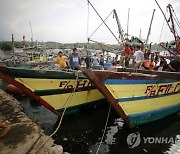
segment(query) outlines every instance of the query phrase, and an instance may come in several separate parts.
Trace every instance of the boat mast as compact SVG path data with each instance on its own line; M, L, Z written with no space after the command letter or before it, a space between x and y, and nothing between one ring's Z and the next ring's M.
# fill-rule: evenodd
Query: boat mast
M129 28L129 18L130 8L128 8L128 12L127 25L127 40L128 38L129 34L128 36Z
M170 29L174 36L176 46L178 55L180 55L180 40L176 31L173 18L172 11L172 5L170 4L169 3L167 7L169 10L171 23L172 25L171 29Z
M118 27L119 34L119 38L121 38L122 43L123 47L125 44L125 40L123 32L122 27L121 25L118 17L115 9L113 10L114 14Z
M147 36L146 40L146 44L148 44L148 42L151 30L152 23L154 16L155 10L154 8L153 12L150 24Z
M157 1L158 0L155 0L156 3L160 9L164 17L164 19L165 19L170 30L173 34L175 39L175 42L177 50L177 54L180 55L180 39L176 32L173 18L172 12L171 8L172 10L172 6L170 4L167 6L169 10L170 14L170 19L172 26L173 27L170 26L169 21L166 17L163 11ZM163 48L167 50L167 48L162 44L160 44ZM170 51L169 49L168 51Z
M12 45L13 57L13 63L15 66L15 52L14 41L14 37L12 33Z
M31 22L29 21L31 32L31 44L33 47L33 34L32 29Z
M141 35L142 29L140 27L139 39L141 39Z

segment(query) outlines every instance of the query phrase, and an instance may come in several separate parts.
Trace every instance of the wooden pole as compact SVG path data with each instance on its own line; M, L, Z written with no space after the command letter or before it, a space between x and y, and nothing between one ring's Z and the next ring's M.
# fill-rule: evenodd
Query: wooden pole
M130 8L128 8L128 12L127 25L127 40L128 38L129 34L128 36L129 28L129 18Z
M155 10L154 8L153 12L150 24L149 29L146 40L146 44L148 44L148 42L151 30L152 23L154 16Z

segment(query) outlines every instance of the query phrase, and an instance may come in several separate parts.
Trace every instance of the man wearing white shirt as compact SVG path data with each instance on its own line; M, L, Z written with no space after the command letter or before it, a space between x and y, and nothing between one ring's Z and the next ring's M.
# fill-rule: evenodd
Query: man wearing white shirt
M136 46L135 48L134 57L133 55L134 59L134 63L133 66L135 69L140 68L144 59L144 53L140 50L140 46Z

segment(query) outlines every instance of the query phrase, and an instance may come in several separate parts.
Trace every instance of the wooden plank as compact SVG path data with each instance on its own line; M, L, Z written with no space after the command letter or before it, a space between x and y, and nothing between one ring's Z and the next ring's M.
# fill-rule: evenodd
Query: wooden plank
M112 106L117 113L122 117L129 126L130 127L132 127L132 125L128 118L121 107L120 106L116 100L109 91L103 83L96 75L92 70L88 69L82 69L82 71L92 83L94 83L97 89L105 96L108 101Z

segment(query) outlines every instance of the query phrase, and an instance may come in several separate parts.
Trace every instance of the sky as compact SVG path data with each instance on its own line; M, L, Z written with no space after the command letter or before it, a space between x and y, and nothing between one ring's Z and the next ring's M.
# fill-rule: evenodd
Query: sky
M0 0L0 41L4 41L11 40L11 35L14 34L15 41L21 41L24 34L26 38L26 41L30 41L33 33L33 40L38 40L39 42L46 41L52 41L64 43L83 42L87 42L87 39L92 33L102 22L90 5L88 5L87 0ZM129 16L129 29L128 27L129 34L134 36L139 37L141 28L141 38L146 39L150 23L152 17L153 9L156 9L151 29L151 33L149 37L149 42L158 43L161 41L169 41L173 39L173 36L169 29L165 24L163 28L163 16L154 0L89 0L104 20L114 8L118 15L119 20L124 31L127 32L127 27L128 9L130 9ZM108 30L104 24L97 31L90 39L100 42L115 44L118 42L116 40ZM176 14L180 21L180 0L157 0L164 12L166 11L166 6L170 3L173 7ZM114 19L112 13L106 21L107 24L114 33L117 38L118 36L118 29L115 18ZM32 29L32 35L31 32L31 27ZM161 35L161 30L163 30Z

